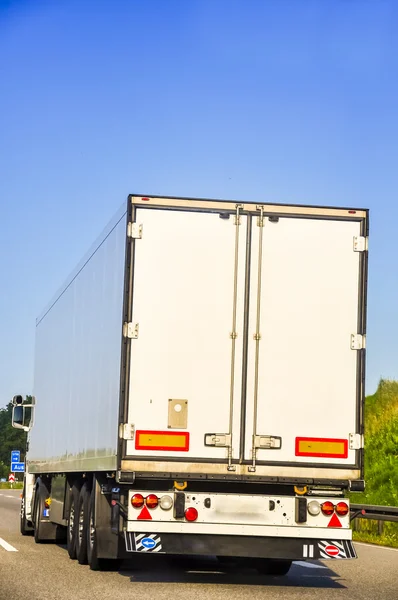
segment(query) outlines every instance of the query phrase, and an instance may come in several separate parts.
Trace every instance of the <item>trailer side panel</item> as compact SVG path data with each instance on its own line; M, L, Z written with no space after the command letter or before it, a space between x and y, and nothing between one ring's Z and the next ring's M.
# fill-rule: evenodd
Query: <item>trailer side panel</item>
M29 473L42 473L116 469L117 448L123 294L126 235L126 206L124 206L94 245L88 254L37 322L36 339L36 356L34 393L36 398L35 425L31 432L29 455Z

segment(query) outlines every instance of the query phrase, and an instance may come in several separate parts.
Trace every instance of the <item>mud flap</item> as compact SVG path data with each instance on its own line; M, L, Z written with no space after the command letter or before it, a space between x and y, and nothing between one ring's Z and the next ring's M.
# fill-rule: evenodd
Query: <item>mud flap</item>
M147 552L162 553L162 543L160 534L148 533L138 533L130 534L125 531L125 538L126 548L127 552Z
M329 559L350 559L357 558L357 555L353 545L352 541L348 540L319 540L314 544L316 545L315 558L324 560Z

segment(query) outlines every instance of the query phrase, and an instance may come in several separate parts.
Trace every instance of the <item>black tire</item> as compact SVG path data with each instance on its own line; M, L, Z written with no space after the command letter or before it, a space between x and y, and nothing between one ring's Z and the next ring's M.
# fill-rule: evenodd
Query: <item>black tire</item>
M24 536L33 535L33 529L31 523L26 519L25 506L25 494L24 492L21 500L20 517L20 533Z
M78 502L77 520L76 539L76 556L79 564L87 564L87 547L89 523L89 510L90 506L91 490L88 482L86 482L81 489Z
M77 522L78 506L80 494L80 484L77 482L75 482L72 487L70 491L69 504L69 514L67 526L67 549L70 559L76 559L76 546L77 526Z
M34 539L36 543L42 543L49 540L47 537L43 536L42 532L42 528L43 524L41 520L42 515L45 508L45 500L48 496L48 492L45 486L41 482L36 490L35 497L33 519L34 535Z
M99 558L97 550L97 535L95 525L95 480L94 482L91 493L88 516L87 537L87 560L91 570L96 571L110 571L117 570L120 566L123 560L117 559Z
M291 560L265 559L260 560L256 560L255 567L260 574L264 575L283 576L287 574L290 569L292 564Z

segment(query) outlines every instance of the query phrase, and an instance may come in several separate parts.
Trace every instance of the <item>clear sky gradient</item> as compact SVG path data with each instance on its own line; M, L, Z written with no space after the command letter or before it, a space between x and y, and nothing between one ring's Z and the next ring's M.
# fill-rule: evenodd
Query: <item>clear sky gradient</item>
M398 378L398 35L398 1L334 0L247 0L13 1L0 0L0 386L0 406L4 406L14 394L32 392L35 319L129 192L247 200L363 207L371 209L367 374L368 393L374 391L380 377Z

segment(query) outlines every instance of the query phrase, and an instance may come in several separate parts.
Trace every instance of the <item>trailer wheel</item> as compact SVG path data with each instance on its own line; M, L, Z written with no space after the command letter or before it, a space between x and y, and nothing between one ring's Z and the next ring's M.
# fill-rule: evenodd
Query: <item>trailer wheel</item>
M70 559L76 559L76 538L78 506L79 499L80 493L80 486L78 483L74 483L70 491L69 505L70 507L69 511L69 515L67 527L67 548Z
M87 544L89 516L89 509L91 494L90 484L86 482L81 489L78 502L78 510L76 514L77 523L76 534L76 556L79 564L87 564Z
M282 576L287 574L290 569L292 564L291 560L265 559L255 561L255 567L260 574L267 575Z
M108 571L117 570L123 561L118 559L99 558L97 550L97 537L95 523L95 482L94 482L91 493L89 507L89 511L87 533L87 559L91 570L98 571Z
M42 543L48 540L48 537L44 536L42 531L43 527L43 523L41 521L41 517L43 513L45 506L44 502L48 494L47 490L44 485L40 483L37 489L35 494L34 513L33 517L34 531L34 539L36 543Z

